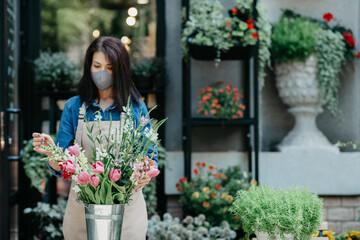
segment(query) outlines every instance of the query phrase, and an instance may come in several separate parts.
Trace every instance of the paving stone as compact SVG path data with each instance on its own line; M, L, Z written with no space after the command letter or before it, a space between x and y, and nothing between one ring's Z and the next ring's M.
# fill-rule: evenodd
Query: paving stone
M334 207L328 209L328 219L331 220L337 220L341 221L352 220L354 219L354 213L353 208L341 207Z

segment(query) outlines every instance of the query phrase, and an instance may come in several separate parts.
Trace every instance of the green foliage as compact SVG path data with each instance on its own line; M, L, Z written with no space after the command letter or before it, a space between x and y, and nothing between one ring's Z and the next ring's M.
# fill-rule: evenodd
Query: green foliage
M282 17L279 23L274 25L271 41L272 42L271 51L273 57L278 63L287 62L294 59L305 61L313 52L315 48L316 44L316 31L320 30L317 25L309 20L302 18L298 18L294 19L283 16Z
M38 153L33 150L33 141L32 139L27 141L25 139L24 144L24 150L22 160L24 164L24 167L25 173L31 181L31 186L35 188L41 193L43 193L42 184L42 183L46 183L49 178L51 174L45 162L40 160L43 156L42 154Z
M36 223L36 228L35 233L36 231L35 239L46 239L61 240L63 239L62 230L62 226L63 218L65 213L66 205L66 201L62 199L58 199L58 204L51 205L47 203L38 202L36 207L32 208L28 208L24 209L24 214L29 214L33 217L31 219L35 226Z
M135 62L132 66L132 70L133 74L135 77L140 76L148 78L150 78L153 82L155 88L159 88L163 87L166 83L167 76L166 75L165 63L164 59L160 58L148 58L146 59L142 59L141 61Z
M237 194L236 199L230 209L235 216L240 218L247 238L252 231L267 232L272 240L275 239L275 234L279 234L284 240L284 234L293 234L295 240L302 240L311 239L311 235L319 228L322 220L322 209L323 205L322 201L317 195L309 193L309 189L297 187L290 189L273 189L266 185L258 187L252 187L250 191L244 190L240 190Z
M177 184L177 189L182 192L180 197L180 201L183 205L184 213L193 216L204 214L207 216L207 220L212 225L218 225L224 220L228 222L233 229L239 229L242 224L238 221L230 214L228 214L228 209L233 201L233 197L239 189L249 189L250 185L250 176L246 173L241 173L241 167L238 165L230 167L225 170L221 169L217 173L213 164L206 168L205 163L197 163L198 168L196 168L195 173L200 172L190 182L185 178L181 178Z
M334 239L337 240L360 240L360 231L351 230L351 231L341 233Z
M74 63L68 62L66 53L60 52L56 53L46 52L41 52L39 57L34 60L35 69L35 81L38 87L39 88L49 90L68 90L74 86L74 81L79 78L79 74L78 65Z
M188 216L180 222L180 219L176 217L174 219L169 213L163 214L163 222L158 215L153 216L149 221L149 224L147 234L148 240L177 240L186 239L201 240L205 239L214 240L216 239L227 240L235 239L236 233L230 229L229 225L226 221L222 222L219 226L210 225L206 220L205 215L201 214L196 217Z
M319 86L321 99L321 104L326 104L331 113L335 115L339 113L338 104L338 93L340 86L339 74L348 53L347 47L343 37L341 36L339 28L336 30L331 29L325 21L319 21L309 18L302 17L290 11L285 11L279 23L275 25L273 30L271 51L274 58L278 63L285 62L292 60L299 60L304 61L312 54L316 55L318 67L317 78Z

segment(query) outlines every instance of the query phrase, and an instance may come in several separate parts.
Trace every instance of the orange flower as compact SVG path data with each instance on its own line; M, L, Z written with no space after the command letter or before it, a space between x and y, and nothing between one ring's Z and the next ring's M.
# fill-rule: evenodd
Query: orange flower
M257 185L257 181L253 179L252 179L250 183L252 185Z
M235 95L239 95L239 90L236 88L233 89L233 90L235 94Z
M246 106L242 104L239 104L239 107L243 110L247 109L246 108Z
M213 101L212 99L213 103L218 103L220 101L217 99L213 99Z
M221 189L221 185L220 184L216 184L215 188L219 191Z
M228 177L224 174L221 174L221 176L225 181L227 178Z
M220 178L222 176L218 173L214 173L213 176L215 178Z
M206 167L206 163L204 162L202 162L201 165L204 169Z
M207 96L203 96L201 102L206 103L207 103L208 99L208 97Z
M242 119L243 116L243 112L239 110L238 109L237 113Z
M228 84L226 87L226 89L231 89L233 85L232 84Z
M232 93L231 90L226 90L226 93L231 94Z
M234 7L231 11L234 16L239 10L235 8Z
M212 88L208 86L207 88L206 86L206 90L209 92L213 91L212 90Z
M211 114L216 114L217 110L216 109L212 109L211 112Z
M247 27L251 30L254 29L254 25L252 24L247 23Z
M209 92L207 93L208 99L209 100L211 98L212 94L213 93Z
M219 89L219 92L222 93L225 91L223 89Z
M218 103L216 106L217 109L220 109L221 107L220 103L219 105Z
M204 115L208 115L208 111L206 110L205 109Z
M200 162L196 162L196 166L200 167L201 165L201 163Z
M231 22L229 21L226 22L227 25L231 25Z
M208 168L209 170L210 171L211 171L215 170L215 166L211 164L210 164Z
M203 205L204 208L208 208L210 205L210 203L206 201L204 201L202 205Z
M177 191L181 192L182 191L182 187L178 186L180 187L177 187Z
M212 192L211 195L212 198L216 198L217 194L214 192Z
M194 183L192 181L190 184L191 187L194 187Z
M233 114L232 117L233 119L237 119L239 117L235 114Z
M247 22L249 24L250 24L254 21L252 19L248 19Z
M182 183L187 182L187 178L185 177L183 177L179 179L179 182Z
M234 96L232 100L234 101L232 102L236 102L238 98L236 97L238 96Z
M194 174L197 175L199 174L199 171L196 167L193 171Z

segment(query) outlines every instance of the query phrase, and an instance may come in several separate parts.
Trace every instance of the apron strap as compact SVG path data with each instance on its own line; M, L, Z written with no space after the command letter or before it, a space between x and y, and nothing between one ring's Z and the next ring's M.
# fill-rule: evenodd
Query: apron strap
M78 120L78 124L76 134L75 141L76 139L77 145L78 143L80 147L82 143L82 132L84 123L84 119L86 112L85 106L85 102L84 102L81 107Z

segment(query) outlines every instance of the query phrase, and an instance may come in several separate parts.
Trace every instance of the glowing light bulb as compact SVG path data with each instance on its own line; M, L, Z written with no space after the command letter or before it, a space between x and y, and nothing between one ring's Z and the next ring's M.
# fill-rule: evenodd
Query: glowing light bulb
M93 37L95 37L96 38L100 36L100 31L96 29L96 31L95 29L92 33Z
M126 36L124 36L120 39L123 44L130 44L131 42L131 40Z
M130 16L131 17L127 17L126 22L129 26L134 26L136 22L136 19L135 18Z
M137 3L140 4L147 4L150 2L147 0L137 0Z
M137 16L138 12L138 10L134 7L132 7L128 9L128 14L133 17Z

